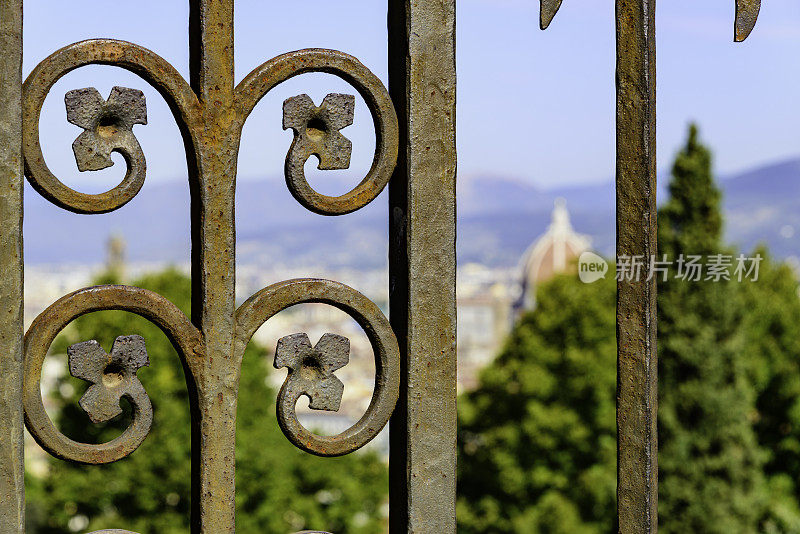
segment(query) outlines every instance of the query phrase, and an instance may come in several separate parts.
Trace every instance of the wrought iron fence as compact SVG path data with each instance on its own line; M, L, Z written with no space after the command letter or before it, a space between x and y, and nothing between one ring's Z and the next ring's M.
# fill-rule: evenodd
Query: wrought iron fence
M278 395L278 421L287 438L300 449L322 456L344 455L366 444L388 421L390 426L390 531L428 533L455 532L456 369L455 364L455 0L388 0L389 89L357 59L336 50L308 49L270 58L235 86L233 71L233 0L190 0L190 81L155 53L132 43L107 39L88 40L64 47L39 63L23 84L21 72L23 0L0 1L0 313L0 533L20 533L24 531L23 426L49 453L69 461L98 464L116 461L136 449L146 437L153 417L150 401L135 372L149 361L141 337L119 336L109 354L90 339L69 348L69 372L93 384L80 404L95 422L116 416L122 396L135 408L131 425L118 439L99 445L80 444L61 434L44 411L40 389L41 366L53 338L73 319L91 311L114 309L140 314L160 327L174 344L183 362L191 399L192 429L192 531L213 533L234 531L234 446L237 393L242 351L255 330L278 311L297 303L322 302L345 310L365 329L375 352L376 384L371 403L361 420L337 436L323 438L308 431L296 419L295 402L306 394L313 409L337 410L343 387L334 372L348 362L348 341L330 333L313 346L304 333L281 338L274 362L290 371ZM190 320L163 296L127 285L85 288L61 298L41 314L23 336L22 175L48 200L75 213L103 213L120 208L137 194L145 180L145 160L133 128L148 121L142 92L116 86L107 99L91 88L71 90L66 96L67 119L84 130L72 144L79 168L84 172L112 166L111 151L123 154L128 168L122 183L105 193L90 195L72 190L49 171L39 143L39 117L44 100L54 83L70 71L91 64L113 65L133 72L153 86L167 102L183 135L189 171L192 248L192 311ZM373 162L367 176L349 192L336 198L320 194L307 183L302 167L311 155L318 156L320 170L348 167L351 143L338 131L352 122L354 95L330 94L318 105L304 94L284 102L283 127L295 133L285 164L286 183L296 200L314 213L343 216L368 204L389 184L390 321L365 296L338 282L313 279L289 280L264 288L236 309L234 300L235 264L235 176L242 125L261 98L279 83L305 72L326 72L348 81L365 100L372 114L377 142ZM617 0L617 255L655 255L655 0ZM655 533L657 528L656 353L655 281L620 281L618 287L618 526L620 533ZM736 0L735 40L744 40L755 25L760 0ZM561 4L561 0L541 0L541 28L547 28Z

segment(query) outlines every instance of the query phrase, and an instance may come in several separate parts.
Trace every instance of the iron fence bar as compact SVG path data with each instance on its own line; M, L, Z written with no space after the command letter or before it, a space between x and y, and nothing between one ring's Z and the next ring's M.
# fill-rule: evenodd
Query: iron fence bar
M199 145L194 147L194 156L187 150L192 188L192 320L204 335L206 356L202 361L202 386L197 397L198 409L193 415L193 532L233 533L235 529L235 422L240 368L234 350L235 278L235 224L234 205L237 158L241 128L234 101L234 0L191 0L190 9L190 83L199 100L203 125Z
M390 532L446 533L456 531L455 514L456 389L455 212L456 151L455 144L455 0L389 0L389 73L390 91L399 118L400 148L397 167L390 183L390 318L401 349L401 391L396 410L390 422Z
M23 300L22 197L23 193L22 120L22 0L3 0L0 4L0 98L0 222L0 315L0 399L0 534L19 534L24 532L24 514L23 411L22 402L23 368Z
M616 0L617 65L616 76L617 98L617 158L616 185L617 219L617 257L640 255L646 259L656 254L656 81L655 0ZM618 444L617 485L618 531L622 534L654 534L657 530L657 364L656 341L656 284L654 276L651 280L618 280L617 311L618 373L617 378L617 422Z

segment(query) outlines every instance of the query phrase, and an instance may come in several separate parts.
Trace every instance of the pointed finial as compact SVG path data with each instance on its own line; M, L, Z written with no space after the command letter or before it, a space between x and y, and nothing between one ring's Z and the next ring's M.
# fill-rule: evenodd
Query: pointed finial
M749 36L755 25L759 14L761 4L761 0L736 0L735 38L735 42L742 42Z
M540 11L540 26L541 30L547 29L555 15L561 6L562 0L540 0L541 4Z

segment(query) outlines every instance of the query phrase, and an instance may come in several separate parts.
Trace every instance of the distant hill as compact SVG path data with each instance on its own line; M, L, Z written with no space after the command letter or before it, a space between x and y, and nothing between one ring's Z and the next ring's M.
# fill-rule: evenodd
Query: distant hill
M385 265L388 250L386 193L362 210L346 216L329 218L309 213L290 196L281 177L258 180L241 180L237 187L237 221L239 262L267 265L322 265L333 267L375 268ZM500 176L460 176L458 188L459 225L458 230L459 262L477 262L500 266L514 266L527 246L546 229L555 198L565 197L576 231L592 236L594 248L608 256L614 251L614 190L612 181L592 185L542 189L523 181ZM96 263L103 260L105 242L111 233L123 234L128 243L131 261L185 262L189 253L189 197L186 182L147 183L141 193L126 207L111 214L89 216L70 214L48 203L27 187L25 229L26 261L33 263ZM721 178L728 240L747 251L762 241L779 257L800 255L800 157ZM318 180L325 180L325 191L346 189L353 181L336 172L329 177L324 174Z

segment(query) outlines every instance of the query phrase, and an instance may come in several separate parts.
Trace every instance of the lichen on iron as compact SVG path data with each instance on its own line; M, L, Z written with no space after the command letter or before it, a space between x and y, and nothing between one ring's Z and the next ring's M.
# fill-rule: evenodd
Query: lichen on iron
M346 365L349 361L350 342L346 337L329 333L324 334L313 348L306 333L298 333L281 338L277 344L274 365L276 369L287 367L289 372L279 395L279 402L295 403L301 395L305 395L310 399L309 408L316 410L337 411L340 406L345 385L332 373Z
M96 171L112 166L114 163L110 156L113 151L120 151L128 157L142 150L132 130L135 124L147 124L146 103L144 93L139 90L114 86L108 99L103 99L96 88L86 88L69 91L65 97L68 122L85 129L72 144L77 165L80 171Z
M106 352L96 340L82 342L71 345L67 350L70 374L76 378L82 379L92 384L78 402L94 423L106 422L121 414L120 400L125 396L132 397L143 388L136 375L139 368L149 365L149 360L145 347L145 340L139 335L117 336L110 353Z

